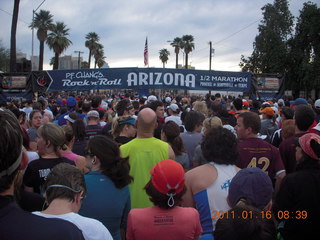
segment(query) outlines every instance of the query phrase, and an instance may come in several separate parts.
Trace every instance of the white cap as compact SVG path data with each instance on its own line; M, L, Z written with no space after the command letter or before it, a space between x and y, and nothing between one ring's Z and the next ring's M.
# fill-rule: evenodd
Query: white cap
M69 115L65 115L64 118L65 119L71 122L72 123L76 122L75 121L75 119L72 119Z
M177 112L179 108L177 104L171 104L169 107L172 111Z
M153 101L157 101L157 97L153 95L150 95L147 100L149 103Z
M172 100L170 97L166 97L165 100L166 103L171 103L171 99Z
M99 118L99 114L98 111L92 110L88 112L87 115L88 118L91 117Z

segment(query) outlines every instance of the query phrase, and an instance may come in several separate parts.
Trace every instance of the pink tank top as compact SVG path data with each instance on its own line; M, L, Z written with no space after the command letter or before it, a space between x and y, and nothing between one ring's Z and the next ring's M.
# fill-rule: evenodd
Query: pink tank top
M76 163L78 158L80 157L80 156L72 152L60 152L62 156L69 159L70 160L71 160Z

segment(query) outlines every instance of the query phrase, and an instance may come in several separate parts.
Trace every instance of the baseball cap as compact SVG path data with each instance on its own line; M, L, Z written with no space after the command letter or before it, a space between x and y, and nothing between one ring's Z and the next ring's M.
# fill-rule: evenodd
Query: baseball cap
M76 104L76 99L73 97L69 97L67 100L67 106L72 107L74 107Z
M320 121L316 126L311 129L314 129L318 131L320 131Z
M99 114L98 111L94 110L92 110L88 112L87 115L88 118L91 117L99 118Z
M77 117L72 114L68 114L64 116L64 120L65 119L71 122L72 123L74 123L76 119L76 118L73 117Z
M170 97L166 97L165 100L166 103L171 103L171 99L172 100Z
M300 137L298 140L299 145L306 154L311 157L311 158L320 160L320 159L314 151L311 145L311 141L313 140L318 144L320 145L320 136L314 133L307 133Z
M232 206L235 206L242 198L250 200L252 204L256 207L260 209L264 209L272 198L273 188L271 180L268 175L259 168L254 167L252 168L245 168L239 171L233 178L231 182L229 187L228 198Z
M274 115L274 110L270 107L266 107L259 112L261 113L265 113L265 114L270 116Z
M168 107L174 112L177 112L179 109L178 105L176 104L172 104Z
M296 106L301 105L307 105L308 103L306 99L302 98L298 98L293 101L290 101L290 104L292 104Z
M247 100L243 99L242 102L243 100L243 106L249 106L249 102Z
M147 99L147 100L149 103L153 101L156 101L157 100L156 96L152 95L150 95Z
M320 110L320 99L318 99L315 101L315 105L314 103L315 108Z
M151 179L152 183L156 190L160 192L160 193L167 194L172 191L173 191L177 194L181 192L183 190L184 184L184 170L182 166L178 163L175 161L170 159L166 159L159 162L151 169L150 173L152 177Z

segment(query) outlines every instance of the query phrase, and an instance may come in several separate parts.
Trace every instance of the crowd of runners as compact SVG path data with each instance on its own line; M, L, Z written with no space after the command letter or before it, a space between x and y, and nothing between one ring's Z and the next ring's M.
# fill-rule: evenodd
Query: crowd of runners
M320 100L287 97L272 101L262 101L221 95L191 96L170 95L158 96L154 93L148 96L140 96L132 94L44 94L33 100L2 102L0 108L0 239L182 239L317 239L320 232Z

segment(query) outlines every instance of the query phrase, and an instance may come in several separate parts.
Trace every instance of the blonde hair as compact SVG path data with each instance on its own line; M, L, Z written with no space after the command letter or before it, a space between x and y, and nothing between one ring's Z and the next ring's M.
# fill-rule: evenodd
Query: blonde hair
M129 116L121 116L117 118L115 118L113 119L111 133L113 137L114 138L118 137L126 125L130 125L128 124L119 124L119 123L133 119L133 117Z
M61 127L55 124L51 123L45 123L38 128L37 134L43 138L47 144L50 142L54 149L54 151L58 157L62 157L61 156L59 149L62 148L65 143L65 136L64 132Z
M214 116L214 117L207 118L203 121L203 125L205 129L205 131L207 131L213 128L222 127L223 125L221 119L218 117Z
M205 115L206 116L208 116L208 111L206 103L202 101L195 101L193 104L193 110L201 113Z

